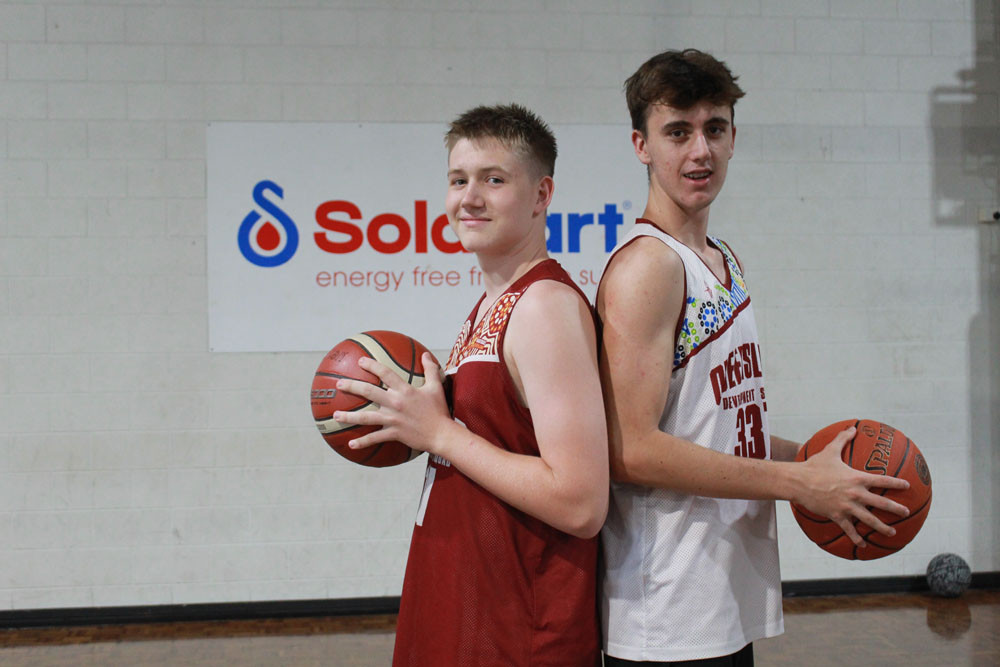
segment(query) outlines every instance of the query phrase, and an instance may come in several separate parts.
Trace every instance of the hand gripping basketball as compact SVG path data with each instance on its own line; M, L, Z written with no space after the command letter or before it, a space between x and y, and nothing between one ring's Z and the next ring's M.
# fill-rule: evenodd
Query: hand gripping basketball
M421 356L426 380L420 388L409 384L390 369L373 359L365 357L358 359L358 365L364 370L378 377L385 388L361 381L342 379L337 382L337 389L361 397L378 405L378 410L361 412L336 411L333 418L344 423L382 427L377 430L352 440L348 444L353 449L360 449L388 441L400 441L414 449L434 453L434 445L443 423L453 423L446 402L438 364L428 351Z
M412 459L418 452L398 441L385 441L374 447L358 450L349 447L348 442L378 428L337 421L333 417L334 412L364 412L377 410L378 406L357 396L338 391L335 384L341 377L378 385L382 383L378 377L361 369L357 363L358 357L368 357L379 360L383 365L391 369L404 381L415 386L423 385L425 378L421 358L427 350L420 342L402 333L384 330L373 330L356 334L336 344L321 360L314 375L310 397L311 409L316 426L326 443L337 453L352 462L371 467L382 467L398 465Z
M854 438L856 430L853 426L839 432L828 445L801 464L810 467L805 493L794 503L813 513L830 518L856 546L864 547L866 543L855 526L858 520L881 534L888 536L895 535L895 530L872 513L872 508L883 510L905 517L910 511L904 506L871 489L907 489L910 483L902 479L859 471L845 464L842 458L842 452L846 443Z
M855 505L862 505L863 509L848 510L848 518L853 517L848 530L841 515L837 521L793 501L791 505L794 517L808 538L829 553L847 559L870 560L898 552L916 536L928 514L932 496L932 483L928 466L916 444L898 429L878 421L863 419L850 419L831 424L815 433L799 450L795 459L806 464L818 460L831 465L827 470L839 468L825 449L832 449L845 466L863 476L858 479L870 489L853 497ZM841 442L840 434L850 434L846 442ZM869 473L881 478L882 482L872 480Z

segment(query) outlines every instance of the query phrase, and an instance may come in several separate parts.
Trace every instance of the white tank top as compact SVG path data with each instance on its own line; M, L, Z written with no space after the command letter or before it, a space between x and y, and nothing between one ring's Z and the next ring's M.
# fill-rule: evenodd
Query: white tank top
M781 594L774 502L710 498L656 488L613 483L608 519L602 531L605 565L602 593L604 648L612 656L635 661L674 661L707 658L733 653L754 640L783 633ZM737 259L726 244L709 236L709 241L723 253L727 272L722 282L692 250L647 221L640 220L614 251L643 235L658 239L678 253L685 268L685 302L679 319L669 392L660 421L661 430L725 454L771 458L760 348L751 304Z

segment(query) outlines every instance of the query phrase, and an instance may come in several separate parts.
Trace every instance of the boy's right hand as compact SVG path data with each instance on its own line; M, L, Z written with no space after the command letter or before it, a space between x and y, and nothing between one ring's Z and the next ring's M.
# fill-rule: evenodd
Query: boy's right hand
M887 511L905 517L910 513L905 506L886 497L873 489L903 490L909 488L909 482L900 478L863 472L849 466L841 459L843 447L855 436L856 428L852 426L839 434L823 449L799 464L803 473L801 491L793 501L809 511L829 518L837 524L855 545L862 547L866 544L855 527L855 521L860 521L883 535L890 536L895 535L895 529L887 525L872 513L871 508Z

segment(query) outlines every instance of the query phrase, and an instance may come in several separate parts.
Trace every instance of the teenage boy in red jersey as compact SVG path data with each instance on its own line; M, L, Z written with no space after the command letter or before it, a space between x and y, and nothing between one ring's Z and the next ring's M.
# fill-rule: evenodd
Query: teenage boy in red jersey
M447 133L448 161L447 215L463 246L476 255L487 289L462 328L445 370L454 412L449 414L435 361L425 354L426 385L415 389L375 362L363 358L359 365L381 377L387 389L355 381L341 381L337 387L380 404L379 411L335 414L337 421L382 425L382 429L351 442L356 448L396 439L430 455L404 580L393 665L403 666L592 666L601 664L596 592L598 535L607 511L609 477L606 426L599 378L594 318L584 295L546 250L546 209L552 197L556 144L549 127L522 106L477 107L456 118Z
M752 641L782 633L781 591L774 512L775 499L791 500L836 522L857 545L863 543L853 522L859 521L888 536L895 531L871 514L870 506L905 515L906 509L869 488L906 488L906 481L854 471L838 458L853 429L843 432L822 452L803 463L792 462L800 444L769 435L762 362L750 298L739 261L726 243L708 234L709 208L721 190L735 145L734 104L743 94L728 67L710 55L691 49L661 53L643 64L625 84L635 153L649 173L648 203L639 221L610 257L598 291L597 307L602 327L601 368L606 398L613 484L607 524L602 533L605 563L602 596L606 665L694 664L731 667L753 665Z

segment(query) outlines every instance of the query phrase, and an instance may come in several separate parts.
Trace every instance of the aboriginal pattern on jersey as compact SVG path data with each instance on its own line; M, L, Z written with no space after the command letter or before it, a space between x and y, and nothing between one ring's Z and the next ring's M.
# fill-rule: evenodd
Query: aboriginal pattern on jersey
M727 245L717 239L710 237L715 246L722 252L731 278L731 286L729 290L715 279L706 294L687 294L683 317L678 336L674 355L673 368L679 368L703 344L728 323L747 299L747 288L741 271L734 255Z
M522 292L508 292L503 295L493 304L473 330L470 320L466 320L452 349L446 369L455 369L463 362L469 359L476 358L495 360L500 356L499 341L510 313Z

